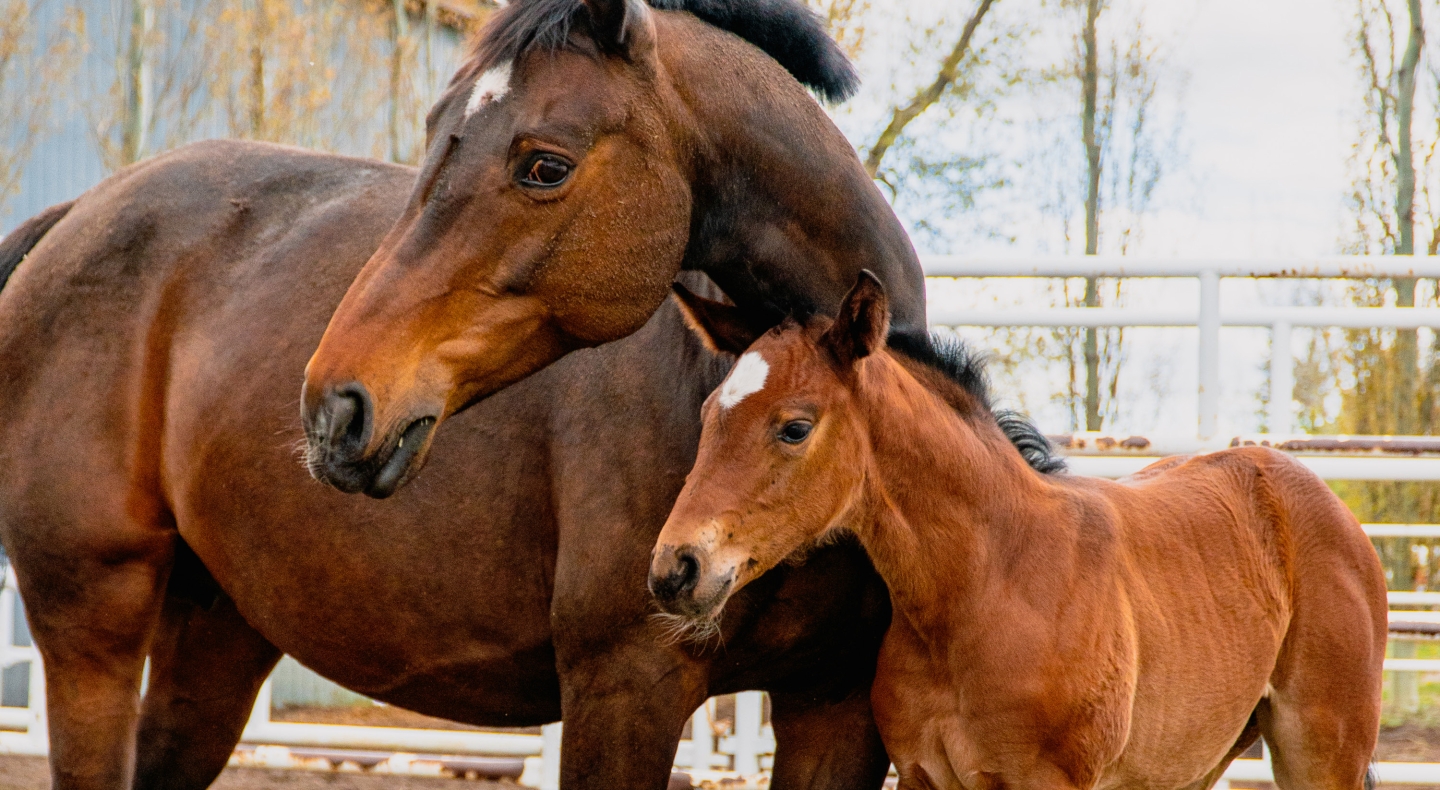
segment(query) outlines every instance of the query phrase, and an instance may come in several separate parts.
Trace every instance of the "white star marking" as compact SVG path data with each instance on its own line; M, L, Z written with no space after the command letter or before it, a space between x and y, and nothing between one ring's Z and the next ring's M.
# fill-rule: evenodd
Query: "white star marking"
M512 68L511 64L507 62L489 69L478 78L475 83L465 108L465 115L467 119L488 103L498 101L504 97L509 90Z
M764 387L769 368L768 364L757 352L748 352L741 356L723 384L719 394L719 402L722 407L728 409L736 405L749 395L759 391Z

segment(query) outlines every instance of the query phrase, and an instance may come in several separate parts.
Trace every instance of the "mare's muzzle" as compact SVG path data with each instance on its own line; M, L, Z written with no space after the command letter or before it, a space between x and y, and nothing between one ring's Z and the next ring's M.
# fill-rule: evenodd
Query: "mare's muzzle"
M346 493L363 492L372 497L384 498L395 492L416 471L436 422L434 417L423 417L406 423L371 449L375 426L373 402L366 388L357 381L327 391L313 405L307 393L302 393L302 417L307 439L306 465L313 477Z

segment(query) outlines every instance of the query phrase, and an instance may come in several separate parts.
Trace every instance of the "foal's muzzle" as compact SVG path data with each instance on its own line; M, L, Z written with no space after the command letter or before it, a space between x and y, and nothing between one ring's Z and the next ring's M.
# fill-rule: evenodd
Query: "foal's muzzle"
M667 545L658 547L654 552L648 581L649 589L661 609L672 614L696 618L708 616L727 599L734 579L733 571L720 579L712 578L704 555L688 545L677 547Z
M372 497L383 498L392 494L415 472L436 422L434 417L422 417L406 423L371 449L375 425L373 402L366 388L357 381L328 390L313 405L307 393L302 393L302 417L307 439L307 468L316 479L347 493L363 492Z

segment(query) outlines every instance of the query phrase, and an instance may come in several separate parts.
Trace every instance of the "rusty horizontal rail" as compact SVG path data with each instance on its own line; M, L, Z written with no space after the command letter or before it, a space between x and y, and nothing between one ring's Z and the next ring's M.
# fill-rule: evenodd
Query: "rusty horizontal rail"
M1047 435L1050 443L1066 455L1109 455L1159 457L1202 453L1243 446L1263 446L1298 455L1308 454L1331 456L1373 457L1440 457L1440 436L1286 435L1242 435L1205 440L1181 436L1153 436L1112 434L1096 432Z

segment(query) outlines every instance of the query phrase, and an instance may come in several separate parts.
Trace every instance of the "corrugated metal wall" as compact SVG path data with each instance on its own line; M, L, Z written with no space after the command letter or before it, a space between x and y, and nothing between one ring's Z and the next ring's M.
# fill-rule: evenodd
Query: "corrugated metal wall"
M76 197L108 175L95 134L85 110L85 102L109 100L108 88L115 83L119 61L100 47L89 47L78 73L64 85L52 85L51 130L39 139L21 173L21 190L0 209L0 236L48 206ZM340 705L364 703L369 700L322 678L287 656L276 669L273 696L276 705ZM133 7L128 0L78 0L69 4L56 1L38 5L36 18L40 41L48 39L75 9L85 12L87 30L114 38L116 29L130 19ZM421 106L429 107L458 65L463 46L462 35L449 26L427 27L422 20L411 17L411 35L418 38L432 33L432 73L412 75ZM376 155L375 140L383 139L387 126L387 107L376 107L374 112L358 113L365 120L362 128L335 128L321 119L320 129L333 131L334 137L317 142L329 150L360 156ZM26 705L29 663L13 666L0 673L0 705ZM201 109L202 118L183 142L222 136L226 127L220 103L202 94L195 101L212 105ZM155 25L170 34L162 39L173 48L184 38L174 29L178 23L160 10ZM28 643L29 635L22 616L17 618L17 643ZM382 38L366 43L388 57L390 40ZM184 64L192 61L173 52L156 60ZM16 119L0 118L0 145L9 138L4 123L16 124ZM200 0L179 0L178 13L183 13ZM171 76L157 73L151 77L158 80ZM162 116L156 122L162 129L166 121ZM424 39L416 45L423 52Z
M20 192L0 206L0 236L47 206L76 197L108 175L85 107L88 102L116 100L108 93L123 65L112 44L131 18L132 0L52 0L36 6L37 40L47 41L76 10L83 12L89 41L77 74L63 84L45 86L51 98L51 130L38 141L22 171ZM428 36L433 74L412 73L420 107L429 107L459 63L464 44L461 32L443 25L431 27L412 15L410 19L410 36L422 53ZM325 139L300 141L338 152L358 156L380 156L387 125L387 107L375 107L373 112L358 113L361 123L333 121L322 113L319 124ZM191 60L176 52L185 37L175 27L184 25L174 17L190 12L200 0L177 0L175 5L158 7L155 26L164 32L162 45L172 48L153 60L185 67ZM224 136L227 125L223 106L201 92L192 104L200 116L191 133L177 143ZM382 35L364 43L376 57L388 58L392 42ZM8 139L4 125L17 123L15 119L0 118L0 145ZM156 70L151 79L158 82L172 76ZM340 42L340 51L359 42ZM337 84L346 78L343 68L336 78ZM188 42L191 47L205 45L204 40ZM163 129L167 119L159 117L156 124ZM160 153L152 146L147 154Z

